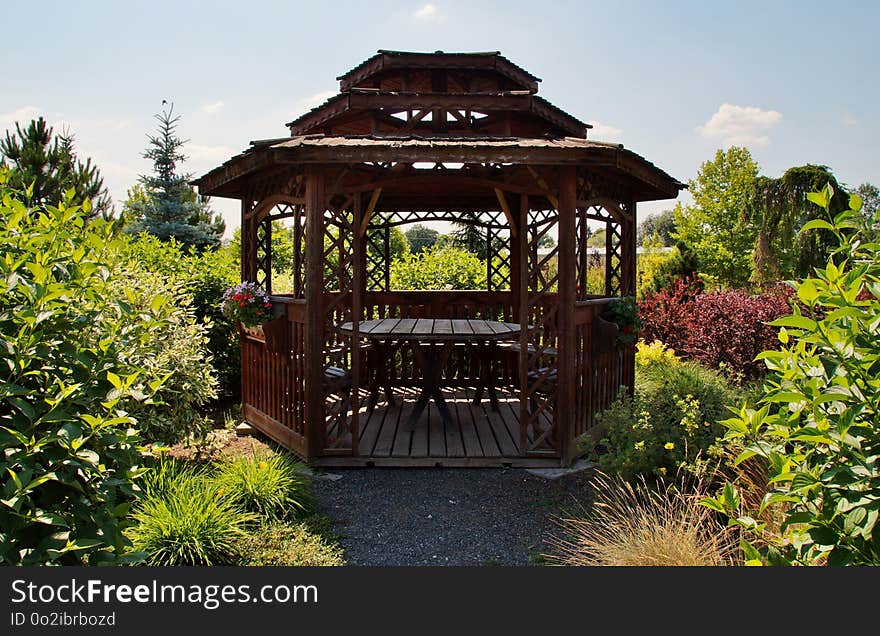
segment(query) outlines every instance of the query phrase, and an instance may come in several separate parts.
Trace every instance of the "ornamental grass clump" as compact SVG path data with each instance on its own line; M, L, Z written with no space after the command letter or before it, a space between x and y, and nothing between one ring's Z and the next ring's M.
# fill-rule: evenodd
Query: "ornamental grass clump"
M563 535L550 538L552 553L547 556L549 562L560 565L591 566L714 566L733 565L732 555L735 545L731 532L716 521L714 515L699 503L699 493L694 493L692 484L687 492L662 482L651 488L644 479L632 483L600 473L592 483L596 498L589 513L556 520Z
M255 454L251 456L240 456L225 461L220 466L214 480L215 487L243 508L264 518L281 520L293 518L307 511L312 506L312 498L308 476L304 473L302 464L283 455Z
M238 563L241 557L240 544L246 536L246 528L258 519L255 515L242 509L231 497L225 496L203 475L191 468L182 469L172 466L160 467L155 477L145 484L144 495L135 508L132 517L134 524L128 531L134 553L132 560L142 559L147 565L164 566L230 565Z

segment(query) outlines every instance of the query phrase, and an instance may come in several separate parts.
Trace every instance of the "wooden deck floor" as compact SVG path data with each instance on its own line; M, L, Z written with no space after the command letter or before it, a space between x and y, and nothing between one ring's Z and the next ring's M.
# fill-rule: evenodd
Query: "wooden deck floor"
M519 426L520 404L518 396L506 389L498 389L499 409L495 412L485 395L481 404L473 404L474 389L445 388L444 395L454 420L446 425L431 401L414 427L407 423L418 393L412 389L395 389L395 406L388 406L382 397L372 413L368 415L365 408L360 411L359 456L355 458L329 457L317 459L319 465L452 466L559 466L559 458L521 457L519 450Z

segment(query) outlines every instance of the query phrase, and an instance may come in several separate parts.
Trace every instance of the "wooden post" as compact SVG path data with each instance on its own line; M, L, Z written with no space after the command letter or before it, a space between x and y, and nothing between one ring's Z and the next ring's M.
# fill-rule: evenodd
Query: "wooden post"
M265 257L262 261L264 278L263 285L267 294L272 294L272 220L268 214L263 221L266 252Z
M636 200L627 201L626 208L630 215L621 222L621 295L629 295L634 296L636 292L637 262L636 213Z
M576 212L576 167L566 166L560 169L558 221L559 253L559 331L558 384L554 414L557 437L557 448L561 455L563 464L569 463L568 450L574 425L575 385L576 381L574 348L575 342L574 307L576 292L575 216Z
M307 440L308 461L320 455L325 445L325 401L323 385L324 339L324 322L323 293L324 289L322 256L323 248L325 199L324 192L324 174L319 167L310 167L306 174L306 278L305 283L306 313L305 338L305 375L306 421L305 432Z
M361 339L359 335L359 323L361 319L366 283L365 271L366 267L366 234L358 231L365 215L362 204L362 197L358 194L354 199L352 233L354 260L352 285L351 316L353 327L353 333L351 345L352 400L351 445L353 457L359 455L359 402L361 377ZM339 230L344 232L344 227Z
M612 261L613 246L612 235L612 230L613 220L608 220L606 223L605 250L605 296L611 296L614 290L612 288L612 272L613 268Z
M521 455L525 456L527 451L527 423L529 418L528 405L528 400L525 395L528 385L528 356L529 335L527 331L530 322L529 303L529 295L528 291L530 280L528 273L528 227L529 197L524 192L520 197L520 202L518 214L518 231L515 240L516 247L513 252L516 256L517 266L517 283L514 309L517 313L521 329L519 341L520 348L518 369L519 373L520 415L520 428L519 451ZM514 266L513 253L510 267Z
M522 211L520 208L516 218L511 216L509 220L510 228L509 244L510 248L510 283L512 310L512 319L517 322L521 322L520 299L523 295L521 287L522 280L526 278L523 272L523 268L525 252L525 243L521 236L524 231L519 230L524 227L521 217ZM526 200L525 206L529 205ZM526 195L521 196L527 199Z
M241 205L241 281L256 281L255 266L255 247L256 237L254 225L247 217L251 209L251 198L246 194L242 198Z

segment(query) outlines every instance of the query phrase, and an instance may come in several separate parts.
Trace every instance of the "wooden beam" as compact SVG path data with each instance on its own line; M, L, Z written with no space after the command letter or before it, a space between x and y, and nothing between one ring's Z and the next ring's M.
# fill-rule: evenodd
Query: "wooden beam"
M508 222L510 229L511 237L517 237L517 225L513 217L505 196L503 191L496 187L494 190L495 194Z
M559 199L554 195L549 193L550 189L545 179L529 164L527 168L529 172L535 180L539 187L545 192L548 199L555 209L559 210Z
M374 189L360 225L358 233L358 237L364 237L368 226L382 191L382 187L378 187Z

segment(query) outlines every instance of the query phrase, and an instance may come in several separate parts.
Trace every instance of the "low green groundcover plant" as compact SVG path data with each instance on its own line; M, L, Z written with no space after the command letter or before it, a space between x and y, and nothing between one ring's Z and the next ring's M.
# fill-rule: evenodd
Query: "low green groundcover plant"
M859 197L851 196L849 209L830 218L833 190L828 186L821 192L808 194L809 199L823 208L829 218L809 221L801 231L815 230L833 233L839 246L821 269L817 268L812 276L793 286L804 308L774 321L782 348L760 354L768 369L762 396L754 408L744 405L735 417L724 421L728 438L746 448L735 461L742 462L758 457L768 464L769 490L757 515L743 507L744 496L729 482L718 497L705 499L704 504L731 517L731 522L744 530L743 549L749 564L880 565L880 360L880 244L862 241L871 234L865 227ZM768 532L765 524L756 520L766 507L782 505L786 516L778 533Z
M294 518L310 509L312 502L309 478L304 472L304 465L284 455L257 454L249 456L240 456L223 461L219 466L214 481L216 488L242 508L259 515L264 518L281 520Z
M332 524L326 517L314 515L296 523L270 523L257 528L242 542L242 564L253 566L344 566L343 550L331 530Z
M156 474L145 480L143 498L135 505L132 515L133 524L127 531L134 552L128 559L156 566L230 565L238 563L241 557L240 544L247 534L247 527L259 520L258 516L243 509L234 499L219 492L213 482L195 468L181 468L173 462L166 462L156 468Z

